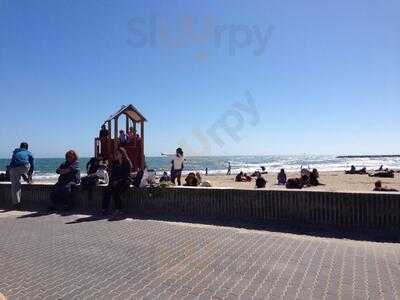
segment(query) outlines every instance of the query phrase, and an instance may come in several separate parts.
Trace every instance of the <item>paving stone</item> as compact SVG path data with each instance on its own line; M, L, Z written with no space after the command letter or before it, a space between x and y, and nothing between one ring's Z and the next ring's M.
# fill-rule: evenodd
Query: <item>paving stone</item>
M24 213L16 214L5 212L0 215L0 291L10 299L192 299L273 299L277 298L290 299L368 299L395 299L400 297L400 244L380 243L333 239L213 226L193 226L188 224L136 219L122 220L115 223L104 220L68 224L82 216L72 215L68 216L48 215L20 218Z

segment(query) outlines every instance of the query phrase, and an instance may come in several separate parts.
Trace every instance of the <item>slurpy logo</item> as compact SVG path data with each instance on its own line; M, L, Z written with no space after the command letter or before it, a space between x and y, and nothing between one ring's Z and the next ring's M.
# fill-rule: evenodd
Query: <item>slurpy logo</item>
M192 16L186 16L178 20L174 19L168 23L166 18L154 15L148 18L144 18L138 17L130 19L128 25L129 37L126 42L131 46L137 48L154 47L166 47L172 49L195 48L197 58L203 59L208 57L210 48L226 50L230 56L235 56L238 51L247 48L256 56L260 56L265 53L266 49L271 37L274 28L270 25L265 26L238 24L216 24L210 17L200 18L196 18Z

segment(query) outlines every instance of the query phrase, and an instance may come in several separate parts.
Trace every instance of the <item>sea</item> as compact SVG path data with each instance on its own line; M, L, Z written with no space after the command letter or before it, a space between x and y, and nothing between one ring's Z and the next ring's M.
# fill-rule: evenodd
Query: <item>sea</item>
M343 171L350 168L351 164L359 168L365 167L369 170L378 169L382 164L385 168L396 169L400 169L400 157L376 158L372 157L368 158L339 158L333 155L272 155L268 156L216 156L186 157L185 169L185 173L192 171L199 171L204 173L207 167L209 175L217 175L226 174L228 163L231 163L232 171L232 175L241 171L251 173L260 169L263 165L268 172L277 172L283 168L288 172L299 171L302 166L308 168L316 168L320 171ZM35 158L35 170L33 178L35 182L56 182L58 176L55 172L56 168L63 162L63 158ZM146 157L146 162L149 169L154 169L157 175L165 171L169 172L171 157ZM83 176L86 172L86 164L90 158L80 158L80 164ZM0 159L0 172L5 171L6 167L9 163L10 159Z

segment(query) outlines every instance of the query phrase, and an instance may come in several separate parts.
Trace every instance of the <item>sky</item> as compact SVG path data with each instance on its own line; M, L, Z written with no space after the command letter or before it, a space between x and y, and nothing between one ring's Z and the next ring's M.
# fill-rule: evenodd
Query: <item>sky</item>
M336 154L398 154L400 150L399 132L400 88L400 2L396 0L377 1L353 0L324 1L316 0L288 1L275 0L247 1L223 0L175 1L115 1L107 0L63 1L24 1L0 0L0 158L7 158L21 141L27 141L36 157L62 157L67 149L76 149L81 156L93 155L93 140L104 120L123 105L132 104L148 119L145 128L145 151L148 156L172 152L181 144L189 155Z

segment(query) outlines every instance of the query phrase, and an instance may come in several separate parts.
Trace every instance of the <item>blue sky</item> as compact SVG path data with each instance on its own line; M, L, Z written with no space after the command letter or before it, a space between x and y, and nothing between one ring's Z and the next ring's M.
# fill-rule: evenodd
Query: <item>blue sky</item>
M71 147L84 156L92 155L93 140L103 120L122 105L132 103L147 117L146 132L146 151L149 156L173 151L179 143L193 154L315 154L398 153L400 148L399 134L400 84L400 2L395 0L379 1L323 1L313 0L291 1L109 1L0 1L0 157L7 157L21 140L28 141L35 155L45 157L59 157ZM200 132L201 142L193 132ZM266 41L263 49L260 36Z

